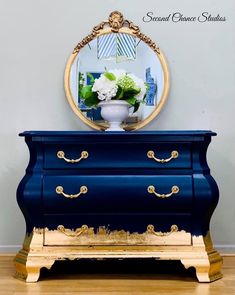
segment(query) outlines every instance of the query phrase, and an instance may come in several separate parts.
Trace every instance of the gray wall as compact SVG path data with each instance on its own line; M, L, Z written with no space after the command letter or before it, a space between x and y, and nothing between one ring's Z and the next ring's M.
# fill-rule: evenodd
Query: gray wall
M234 204L235 180L234 176L235 162L235 119L234 115L235 103L235 43L233 35L235 27L235 2L231 0L224 2L217 0L167 0L163 1L149 0L141 1L131 0L127 1L119 0L80 1L76 0L34 0L8 1L0 0L0 99L1 103L0 112L0 157L1 161L0 168L0 251L15 251L16 247L22 243L25 227L23 216L17 206L15 198L16 187L23 175L28 161L28 151L23 139L16 135L23 130L90 130L73 113L66 101L63 86L63 75L66 61L73 48L82 37L90 32L92 27L107 17L111 11L117 9L123 12L124 16L140 25L142 31L153 38L161 47L168 59L171 75L171 90L167 104L159 117L143 129L147 130L182 129L210 129L218 132L218 136L214 138L208 152L208 159L211 170L220 188L221 198L211 223L211 231L215 244L226 249L235 250L235 208ZM223 23L143 23L142 18L148 11L152 11L157 15L167 15L172 12L180 11L187 15L198 15L204 11L227 16L227 21Z

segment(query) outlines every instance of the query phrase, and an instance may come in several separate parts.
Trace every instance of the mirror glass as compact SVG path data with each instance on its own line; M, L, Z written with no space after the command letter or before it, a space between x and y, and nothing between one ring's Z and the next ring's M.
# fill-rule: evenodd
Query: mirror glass
M165 88L164 71L160 60L157 54L145 43L137 37L127 33L109 33L97 37L84 46L78 53L73 61L69 70L69 87L74 103L83 115L87 119L101 126L107 126L100 114L100 107L92 108L85 105L84 100L81 96L81 90L83 86L91 84L91 74L96 80L103 72L115 69L121 69L133 74L144 81L147 86L147 91L144 103L141 103L138 110L134 113L134 107L130 107L128 117L124 123L125 127L137 124L150 116L160 103Z

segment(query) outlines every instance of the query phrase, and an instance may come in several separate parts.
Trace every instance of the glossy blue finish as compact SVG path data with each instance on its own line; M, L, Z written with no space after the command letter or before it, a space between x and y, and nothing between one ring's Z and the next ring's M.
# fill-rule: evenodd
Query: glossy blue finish
M60 224L72 228L80 227L83 223L93 227L105 226L111 229L123 229L132 232L145 232L147 224L154 224L157 229L163 231L168 230L172 224L177 224L179 228L188 231L195 235L206 235L209 228L210 219L218 201L219 194L217 185L211 175L206 159L206 152L212 136L217 135L210 131L157 131L123 132L27 131L19 135L24 136L30 152L30 161L26 170L26 174L18 186L17 195L17 201L26 219L27 232L31 232L33 227L46 227L53 230ZM65 194L76 194L82 185L87 185L88 193L76 199L68 199L56 193L55 189L59 185L63 186ZM167 163L158 163L147 157L147 152L152 149L158 158L168 158L173 150L179 151L179 157ZM82 151L87 150L90 156L78 163L71 164L57 157L57 151L64 150L67 158L79 158ZM157 192L163 194L170 193L173 185L177 185L180 189L179 193L163 199L147 192L148 185L154 185Z
M72 175L54 176L45 176L43 184L44 200L44 212L49 213L113 213L139 213L180 212L192 212L192 176L178 175L126 175ZM80 197L72 200L68 199L61 195L56 194L55 189L58 185L62 185L66 193L71 194L75 194L80 191L80 187L85 184L88 188L88 193L80 196ZM176 185L180 188L180 192L166 199L158 198L154 195L148 193L147 189L149 185L154 185L158 193L170 193L172 186Z
M150 142L128 142L126 139L118 142L113 143L112 140L108 143L103 141L87 143L77 143L71 144L61 143L60 145L52 143L48 144L45 144L45 169L85 169L83 170L92 169L102 169L106 168L111 169L125 169L129 168L140 169L152 169L156 170L156 168L166 169L171 168L191 168L191 144L174 143L174 147L179 153L178 161L171 161L163 165L147 158L147 152L150 150L157 151L156 154L158 158L169 158L171 154L168 143ZM58 147L65 152L66 157L75 159L80 157L81 152L84 150L89 151L89 156L86 160L72 165L54 156L58 153Z

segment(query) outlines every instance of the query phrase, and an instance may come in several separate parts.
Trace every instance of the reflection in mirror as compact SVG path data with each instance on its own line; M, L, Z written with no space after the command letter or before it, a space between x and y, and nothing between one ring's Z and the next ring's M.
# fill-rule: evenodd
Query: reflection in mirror
M140 104L139 108L135 113L133 107L130 107L129 112L129 116L125 122L127 126L131 124L140 122L147 118L157 107L161 99L164 89L164 72L160 61L156 53L145 43L137 37L130 34L122 33L109 33L100 36L90 42L80 50L73 62L70 71L70 90L75 103L78 107L84 116L95 123L105 126L105 123L100 114L100 107L92 108L87 106L84 100L81 96L81 90L84 85L91 85L91 74L95 79L100 77L101 74L112 69L123 69L128 73L132 73L143 80L147 85L147 91L144 103Z

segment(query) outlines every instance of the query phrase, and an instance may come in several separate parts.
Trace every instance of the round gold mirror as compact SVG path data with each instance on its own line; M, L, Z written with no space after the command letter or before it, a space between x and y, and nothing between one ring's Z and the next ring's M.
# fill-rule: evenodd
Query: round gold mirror
M101 95L95 96L93 91L103 82L102 89L111 89L109 85L114 85L117 80L119 85L112 86L112 94L110 95L117 105L121 103L125 100L128 105L128 113L126 117L122 122L122 127L126 130L136 130L143 127L151 121L158 115L166 101L169 88L169 74L167 64L164 55L157 45L148 37L140 32L140 28L128 20L124 20L123 15L119 12L115 11L110 14L109 19L94 27L92 33L83 39L75 48L68 61L66 66L64 82L66 95L69 103L74 112L84 122L91 127L98 130L106 130L109 125L101 112L101 102L108 99Z

